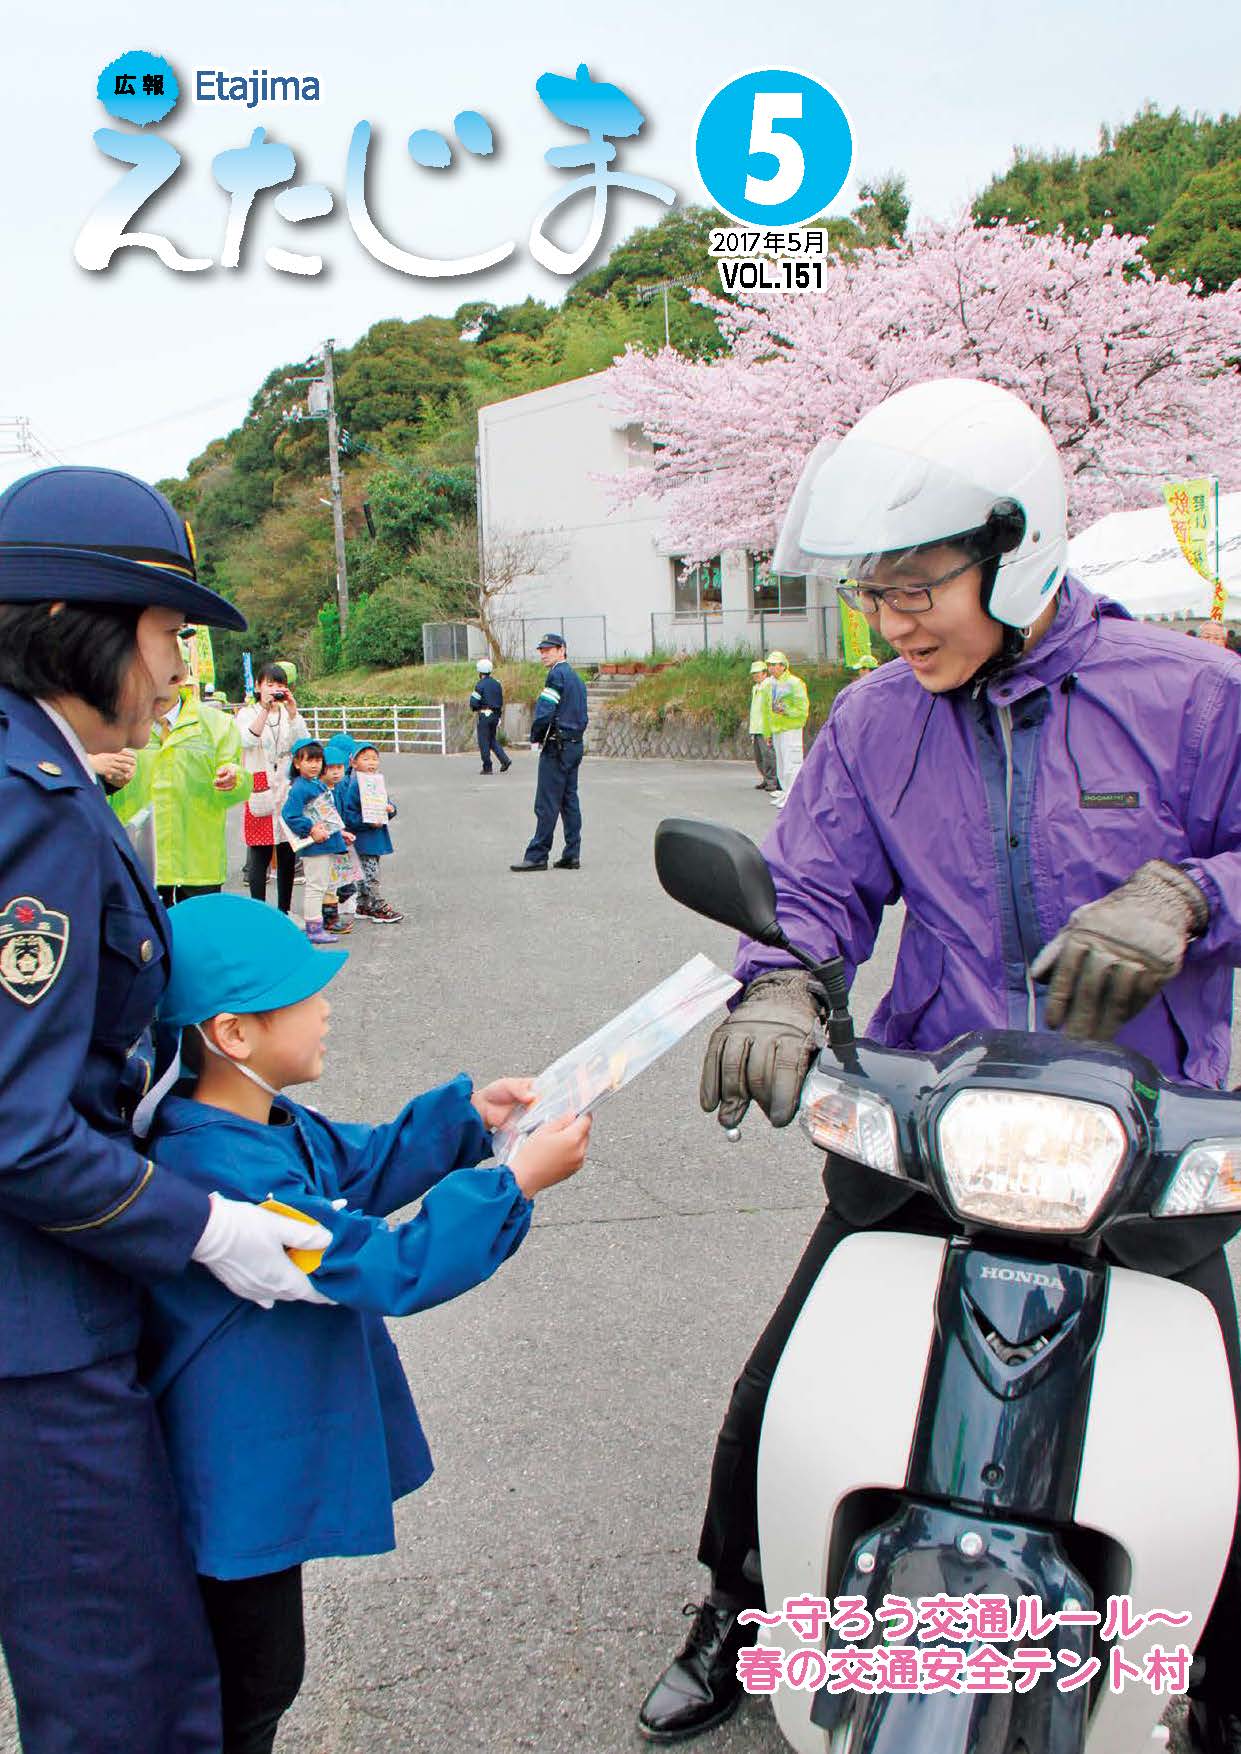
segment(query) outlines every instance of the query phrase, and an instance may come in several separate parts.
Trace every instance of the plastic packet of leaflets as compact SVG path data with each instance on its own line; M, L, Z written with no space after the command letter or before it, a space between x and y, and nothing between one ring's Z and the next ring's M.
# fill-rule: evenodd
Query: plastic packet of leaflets
M494 1133L493 1149L496 1160L506 1164L522 1138L547 1121L565 1113L583 1114L591 1111L649 1067L740 988L740 983L700 953L547 1068L535 1081L535 1100L515 1124Z

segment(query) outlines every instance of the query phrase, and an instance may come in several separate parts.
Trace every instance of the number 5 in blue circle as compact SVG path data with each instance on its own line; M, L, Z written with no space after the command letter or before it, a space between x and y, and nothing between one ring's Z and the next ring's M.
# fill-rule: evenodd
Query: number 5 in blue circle
M696 137L696 161L701 179L717 205L734 219L767 227L793 227L821 213L844 185L852 161L852 133L841 104L827 88L804 74L783 70L769 70L743 75L720 90L705 108Z

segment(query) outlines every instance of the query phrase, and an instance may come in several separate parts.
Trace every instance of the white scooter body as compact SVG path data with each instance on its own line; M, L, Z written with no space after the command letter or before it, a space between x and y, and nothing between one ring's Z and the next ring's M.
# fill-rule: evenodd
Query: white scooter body
M1169 1279L1111 1267L1102 1337L1098 1347L1073 1521L1110 1537L1129 1558L1129 1575L1107 1579L1107 1593L1129 1595L1138 1613L1159 1607L1193 1616L1184 1629L1155 1625L1124 1641L1125 1659L1136 1664L1154 1644L1195 1646L1217 1591L1232 1541L1238 1494L1237 1441L1228 1366L1215 1312L1204 1296ZM804 1307L773 1379L764 1419L758 1464L758 1509L762 1572L768 1612L777 1612L788 1598L832 1596L827 1563L837 1517L849 1496L865 1488L904 1489L935 1331L936 1298L947 1247L939 1239L890 1231L851 1235L835 1249ZM1121 1694L1101 1690L1088 1720L1086 1754L1148 1754L1167 1699L1132 1681ZM852 1735L850 1720L830 1733L810 1722L813 1694L781 1685L772 1699L779 1727L797 1754L846 1754ZM784 1624L761 1632L762 1641L791 1651L804 1647ZM1192 1446L1181 1440L1180 1421L1193 1420ZM988 1518L981 1513L970 1525L986 1538ZM929 1746L906 1754L942 1754Z

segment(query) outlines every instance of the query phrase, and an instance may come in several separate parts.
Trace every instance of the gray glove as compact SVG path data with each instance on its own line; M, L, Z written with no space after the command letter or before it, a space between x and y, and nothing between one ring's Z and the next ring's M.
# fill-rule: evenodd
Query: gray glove
M1150 1002L1157 992L1181 970L1187 943L1209 925L1209 904L1200 887L1181 869L1159 859L1144 863L1125 883L1101 898L1074 910L1067 924L1036 958L1030 968L1035 979L1049 983L1046 1023L1074 1038L1107 1041Z
M782 969L756 976L727 1020L716 1028L709 1042L700 1079L700 1104L708 1114L718 1107L721 1127L736 1127L753 1099L777 1128L788 1125L796 1114L803 1082L823 1040L819 1027L823 995L809 971Z

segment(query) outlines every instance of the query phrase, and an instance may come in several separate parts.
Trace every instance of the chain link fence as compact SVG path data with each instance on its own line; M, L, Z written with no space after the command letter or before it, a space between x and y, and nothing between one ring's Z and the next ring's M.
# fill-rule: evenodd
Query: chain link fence
M425 622L422 629L423 663L428 664L463 661L469 658L468 627L465 623L439 623Z
M834 603L794 612L727 610L690 615L673 612L653 612L650 617L650 654L670 653L695 655L714 651L739 650L761 654L777 648L799 657L836 661L840 652L838 608Z
M609 659L607 615L565 615L549 614L536 617L506 617L501 626L501 641L507 656L524 659L537 659L537 643L547 632L559 632L564 638L572 662L605 662Z

